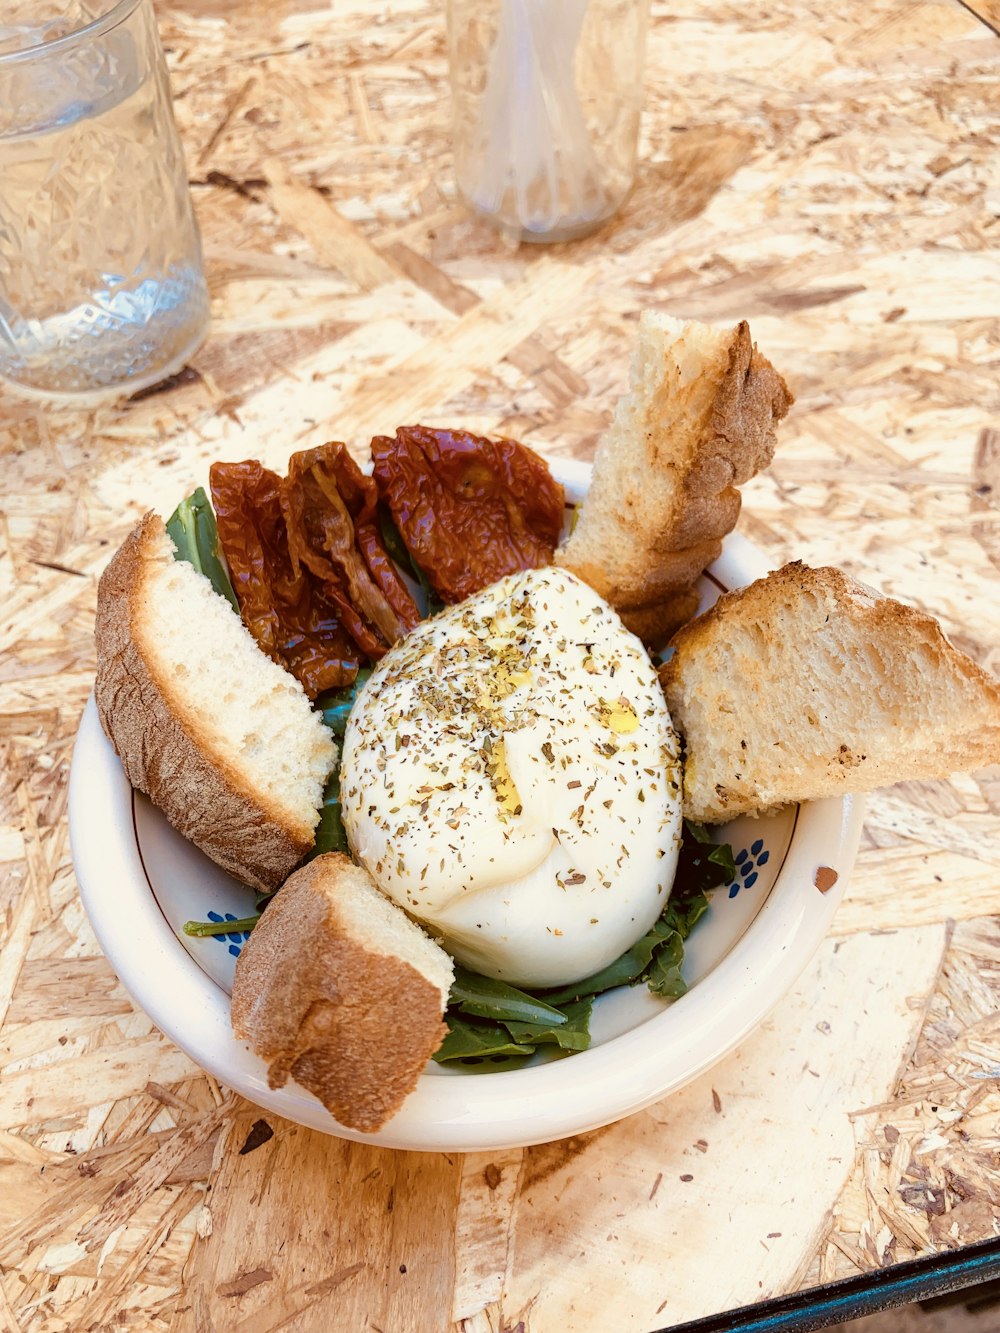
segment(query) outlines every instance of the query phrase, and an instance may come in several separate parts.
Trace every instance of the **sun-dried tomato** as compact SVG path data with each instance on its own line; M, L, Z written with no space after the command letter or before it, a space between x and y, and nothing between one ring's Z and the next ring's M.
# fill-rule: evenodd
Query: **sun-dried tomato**
M349 632L341 608L324 596L321 585L304 570L293 568L280 501L281 479L256 461L215 464L210 468L210 484L220 540L244 622L264 652L299 678L310 698L354 681L361 659L358 646Z
M444 602L457 602L510 573L550 563L560 534L564 513L564 494L539 455L509 438L493 441L463 431L439 430L417 426L397 428L395 439L380 436L372 440L374 474L380 497L388 505L411 556Z
M329 443L323 446L295 454L289 459L288 474L281 488L281 502L289 537L289 546L294 566L304 565L322 582L332 585L378 634L384 650L420 621L418 609L386 552L377 524L377 489L373 480L364 476L342 443ZM358 641L369 655L378 655L379 640L374 650L359 636Z

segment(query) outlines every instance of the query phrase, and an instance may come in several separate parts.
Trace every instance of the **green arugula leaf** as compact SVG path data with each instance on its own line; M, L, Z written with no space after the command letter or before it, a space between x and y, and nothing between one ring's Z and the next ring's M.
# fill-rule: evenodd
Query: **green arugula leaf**
M258 915L253 917L233 920L225 920L217 922L209 920L199 921L190 920L183 923L182 929L187 936L208 937L237 933L252 932L259 919Z
M704 826L684 820L682 843L679 855L676 885L692 891L698 890L703 892L730 882L735 876L736 870L731 847L727 844L715 844L710 833Z
M672 929L661 920L654 923L653 928L610 964L590 976L568 986L554 990L547 990L540 992L549 1004L560 1005L600 994L607 990L638 981L644 977L657 947Z
M534 1052L534 1047L515 1042L507 1031L499 1025L472 1022L449 1011L446 1015L449 1031L441 1045L432 1057L438 1064L452 1061L475 1062L488 1062L491 1067L499 1067L502 1063L519 1065ZM502 1058L512 1056L517 1058L513 1062Z
M449 996L449 1004L456 1007L465 1014L503 1022L510 1020L551 1027L566 1023L566 1016L549 1003L496 979L485 977L456 965L454 981Z
M387 552L393 561L420 586L425 606L423 616L430 617L444 609L444 603L435 592L422 568L414 561L391 514L386 506L380 504L379 511L380 533Z
M348 853L348 846L346 832L343 825L340 798L340 767L338 762L328 778L313 847L303 860L307 862L322 854L337 852Z
M589 997L564 1007L562 1024L553 1026L527 1022L505 1021L504 1025L518 1043L531 1043L532 1046L545 1043L558 1045L562 1049L576 1051L588 1049L590 1043L589 1022L594 1001Z
M314 705L322 714L324 721L341 743L344 738L349 715L360 692L372 674L372 667L362 667L358 671L354 681L338 690L325 692L317 698Z
M328 777L313 847L304 859L304 864L322 854L334 852L350 853L343 824L340 797L340 765L339 760ZM324 692L313 704L321 713L324 721L342 745L350 712L361 690L371 675L371 668L360 668L353 683L335 691Z
M238 615L238 603L229 577L220 557L220 545L214 512L204 489L199 487L186 499L182 500L166 523L166 529L176 548L175 558L189 563L209 580L215 591L227 599Z
M708 909L710 904L707 895L703 892L699 891L689 895L679 894L671 897L660 919L680 935L682 939L686 939L698 921Z
M684 955L684 940L678 931L671 931L658 948L650 966L646 980L651 992L665 999L676 999L683 995L688 987L681 974Z

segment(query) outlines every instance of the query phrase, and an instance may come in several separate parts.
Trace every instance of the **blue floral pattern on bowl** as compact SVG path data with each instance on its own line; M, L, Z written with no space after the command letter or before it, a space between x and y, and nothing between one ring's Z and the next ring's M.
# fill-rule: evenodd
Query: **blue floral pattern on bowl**
M735 856L736 876L728 887L728 899L736 898L741 889L751 889L758 880L758 872L770 860L770 853L765 847L763 839L758 838L747 848L741 849Z
M208 937L228 947L228 952L235 958L239 956L243 945L249 937L249 931L215 935ZM228 912L223 915L213 910L209 910L206 914L208 920L214 923L220 923L226 921L235 921L239 919L232 913Z

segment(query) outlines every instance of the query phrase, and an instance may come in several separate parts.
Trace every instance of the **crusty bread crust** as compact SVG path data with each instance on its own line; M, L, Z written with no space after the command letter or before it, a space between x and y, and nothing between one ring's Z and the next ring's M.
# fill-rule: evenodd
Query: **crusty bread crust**
M208 751L199 736L198 719L184 714L148 648L143 613L144 580L150 562L160 558L165 532L161 518L149 511L136 525L103 573L99 584L95 634L97 651L96 702L102 725L122 762L130 782L161 808L172 825L217 863L249 885L267 892L278 887L314 843L313 827L291 823L287 814L245 785L221 755Z
M746 320L725 335L696 324L663 326L643 316L630 392L619 402L613 424L598 446L591 488L571 534L554 559L577 574L614 606L628 623L673 631L698 603L679 599L721 551L721 539L734 528L742 502L737 488L770 462L775 444L774 424L786 415L793 398L780 375L753 344Z
M715 606L679 631L672 640L674 655L660 673L672 719L685 740L684 814L699 822L722 822L741 814L759 814L787 803L870 790L907 779L936 778L1000 762L1000 683L952 645L932 616L877 593L835 568L812 569L796 561L741 590L721 596Z
M370 878L344 855L332 854L316 858L289 878L267 909L238 958L232 1000L233 1031L267 1062L269 1087L282 1087L290 1076L318 1098L340 1124L362 1132L375 1132L396 1112L448 1030L443 1018L446 996L411 963L380 949L374 939L362 940L339 906L341 895L349 894L356 877Z
M691 588L672 595L667 599L651 606L621 611L620 616L626 627L646 644L659 647L665 644L679 628L689 622L696 615L700 599L697 589Z

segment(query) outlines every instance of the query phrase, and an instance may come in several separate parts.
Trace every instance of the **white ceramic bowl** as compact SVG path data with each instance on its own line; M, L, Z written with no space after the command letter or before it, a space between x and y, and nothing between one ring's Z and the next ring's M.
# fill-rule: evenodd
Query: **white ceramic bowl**
M92 698L82 718L73 758L69 795L71 850L84 903L99 942L133 1000L201 1067L260 1106L321 1131L381 1146L420 1150L475 1151L527 1145L588 1131L640 1110L691 1081L726 1055L756 1027L792 987L825 935L856 855L864 802L849 797L805 804L762 820L738 819L718 832L737 854L737 879L713 894L712 905L687 942L684 970L690 991L670 1006L654 998L644 986L610 992L595 1002L591 1049L571 1056L488 1074L431 1063L397 1115L376 1135L360 1134L340 1126L312 1096L292 1082L276 1092L267 1086L266 1066L233 1036L229 1019L229 998L235 961L245 935L199 938L184 936L180 925L187 919L236 919L253 914L253 895L178 835L146 798L132 789L102 730ZM767 571L761 554L734 534L701 583L703 609L725 589L742 586ZM587 493L589 467L559 462L551 467L573 502ZM837 870L837 884L823 895L813 885L820 865Z

